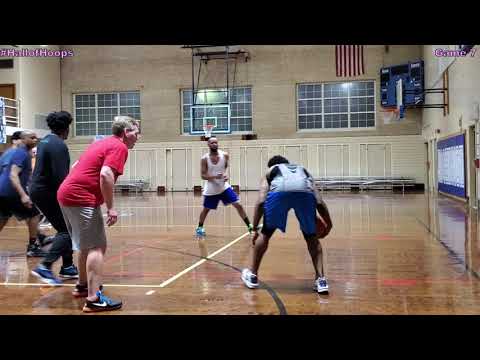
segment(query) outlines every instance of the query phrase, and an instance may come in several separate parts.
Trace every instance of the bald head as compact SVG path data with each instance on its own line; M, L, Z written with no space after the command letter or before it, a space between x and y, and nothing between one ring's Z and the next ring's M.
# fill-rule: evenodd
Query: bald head
M31 149L35 147L37 143L37 138L36 134L32 131L28 130L23 130L20 136L20 137L22 141L28 149Z

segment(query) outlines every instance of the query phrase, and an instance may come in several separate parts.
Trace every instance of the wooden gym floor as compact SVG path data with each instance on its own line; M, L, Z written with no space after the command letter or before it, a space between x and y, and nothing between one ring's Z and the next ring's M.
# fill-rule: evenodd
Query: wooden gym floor
M445 197L434 197L421 194L396 194L388 192L373 192L356 194L328 192L323 195L332 213L334 228L329 236L323 240L326 272L330 285L330 294L320 296L312 290L314 273L304 241L299 234L297 221L291 212L286 234L276 233L272 239L259 274L262 285L259 290L248 290L241 281L239 272L249 261L250 240L244 225L233 208L220 205L218 212L211 212L206 222L207 239L200 243L193 235L203 199L190 193L169 193L163 197L150 193L126 196L117 195L116 204L120 214L119 224L108 230L109 247L104 268L105 294L124 301L124 309L101 315L142 314L443 314L480 314L480 242L477 235L478 224L476 212L466 211L464 205ZM25 225L12 220L0 234L0 314L82 314L83 299L75 299L70 294L74 281L65 281L65 287L51 287L40 283L29 271L41 260L25 257L27 233ZM241 193L242 202L251 218L257 192ZM53 268L57 273L61 265L58 261Z

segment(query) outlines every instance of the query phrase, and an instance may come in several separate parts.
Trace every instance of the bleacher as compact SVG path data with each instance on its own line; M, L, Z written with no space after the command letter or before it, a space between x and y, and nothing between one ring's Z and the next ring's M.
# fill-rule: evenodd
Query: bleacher
M135 191L136 195L138 192L142 192L145 190L149 188L149 182L145 180L141 179L130 179L126 180L120 180L116 182L115 186L115 190L118 191L126 192Z
M388 189L392 190L396 188L405 192L405 188L411 188L415 187L415 179L407 177L388 177L366 176L361 177L355 176L345 176L341 177L323 177L314 179L317 188L322 191L327 190L359 190L359 191L371 189L382 189L386 190Z

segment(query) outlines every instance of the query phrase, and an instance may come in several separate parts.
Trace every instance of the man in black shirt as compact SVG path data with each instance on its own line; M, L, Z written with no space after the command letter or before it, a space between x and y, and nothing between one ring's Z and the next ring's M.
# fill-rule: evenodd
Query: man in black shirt
M61 284L61 281L54 276L51 270L53 264L61 255L63 262L60 272L60 276L68 279L78 278L78 271L73 262L72 242L57 199L57 191L63 181L68 174L70 165L70 158L68 149L64 142L68 137L72 116L67 112L61 111L49 114L46 120L52 133L44 137L37 146L37 158L30 188L30 196L33 202L57 231L51 248L41 264L32 270L32 274L38 277L43 281L50 284Z

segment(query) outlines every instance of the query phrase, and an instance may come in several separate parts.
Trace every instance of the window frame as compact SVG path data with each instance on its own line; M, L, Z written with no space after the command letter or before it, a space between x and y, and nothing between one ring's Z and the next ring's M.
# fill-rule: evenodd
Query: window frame
M141 126L142 103L141 98L141 90L123 90L121 91L113 91L91 92L86 92L72 93L73 109L73 115L74 119L73 124L73 138L82 139L91 139L97 136L107 136L112 134L102 135L98 134L99 126L98 109L106 109L117 108L117 115L113 116L120 116L120 108L129 108L134 107L139 108L140 112L140 119L134 118L139 122L139 126ZM95 109L95 135L77 135L77 96L81 96L84 95L90 96L93 95L95 99L95 107L91 107L79 108L82 109ZM130 105L124 106L120 106L120 94L124 93L138 93L139 97L139 106ZM112 106L106 107L105 106L99 107L98 104L98 95L116 95L117 99L117 107Z
M296 112L296 127L297 133L339 132L352 131L375 131L377 128L377 104L376 100L377 88L377 83L375 79L360 79L358 80L332 81L316 82L306 82L296 83L295 88L295 94L296 100L295 104ZM373 96L351 96L350 93L350 89L348 90L347 103L347 115L348 127L330 128L325 128L325 115L340 114L345 114L345 112L333 113L324 113L325 105L325 99L345 99L345 97L330 98L332 97L324 98L324 88L326 84L336 84L353 83L355 82L373 82ZM322 128L304 129L300 128L299 100L322 100L322 113L308 114L309 115L321 115L322 119ZM370 113L373 111L357 112L351 112L350 110L352 98L367 98L369 97L373 97L374 101L373 102L374 126L360 127L351 127L351 114ZM322 98L303 99L299 99L299 89L301 85L322 85Z

